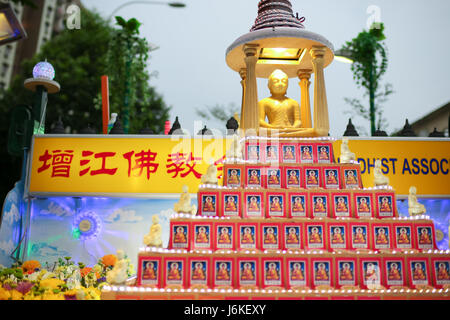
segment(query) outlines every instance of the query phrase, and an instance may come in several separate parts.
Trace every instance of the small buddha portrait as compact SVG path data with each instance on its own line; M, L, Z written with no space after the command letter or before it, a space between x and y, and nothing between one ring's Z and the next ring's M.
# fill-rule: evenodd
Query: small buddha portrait
M402 280L402 277L400 272L399 267L397 263L393 262L393 263L388 264L388 279L392 281L397 281Z
M340 227L337 227L333 229L332 236L332 243L335 244L344 244L345 242L344 235Z
M334 186L338 185L338 180L337 176L338 176L337 170L325 170L326 180L327 185Z
M366 244L366 240L365 231L362 227L357 227L354 233L353 234L353 242L356 244Z
M242 234L242 238L241 243L244 244L254 244L253 229L249 227L245 227Z
M368 262L370 263L365 264L365 274L364 274L366 282L367 281L372 281L370 282L378 281L379 277L378 272L378 266L376 263Z
M299 170L288 170L287 173L288 177L287 178L287 182L288 186L294 186L298 187L299 185Z
M340 280L343 281L350 281L354 280L353 271L350 265L350 263L346 262L344 263L343 263L341 268L340 269Z
M280 180L279 175L280 177L279 170L270 170L269 172L268 181L268 185L276 185L274 186L280 185Z
M196 243L209 243L209 232L207 231L207 227L209 230L209 227L199 226L201 227L196 227L197 230L196 235Z
M254 170L250 170L250 174L248 180L248 184L251 185L255 185L260 186L261 182L260 177L260 170L258 170L252 169Z
M313 161L312 146L302 146L301 149L301 160L304 161Z
M157 278L157 267L156 267L158 262L156 261L147 261L145 262L144 263L144 269L142 279L145 280L156 280Z
M447 281L450 280L449 269L449 262L438 262L437 273L437 280L443 281Z
M186 243L187 241L187 239L185 229L184 227L178 226L180 227L176 227L176 230L174 234L174 243Z
M319 172L318 170L306 170L307 178L307 185L310 186L318 186L319 184L318 180Z
M268 86L271 96L260 101L258 105L260 117L259 118L260 127L272 130L278 130L281 132L292 132L301 131L302 123L300 117L300 107L298 102L287 97L286 95L288 87L288 78L287 74L280 70L275 70L270 76L268 80ZM265 121L267 117L268 122Z
M218 267L216 276L216 280L222 281L226 281L230 280L229 268L227 264L223 262L218 264Z
M203 263L199 262L195 263L194 262L194 266L192 276L192 280L206 280L206 270Z
M322 239L321 230L320 231L318 227L312 227L310 230L309 239L309 243L314 244L318 244L322 243Z
M269 161L277 161L279 160L278 151L278 147L274 146L267 146L266 149L266 160Z
M409 233L407 229L403 227L398 230L397 239L398 244L409 244L411 243Z
M329 279L329 277L327 267L325 263L319 263L316 268L315 273L315 280L318 281L328 281Z
M275 232L274 228L270 227L266 228L265 227L264 238L264 244L276 244L278 243L277 236L275 233Z
M271 262L266 266L266 280L273 281L280 280L280 278L278 270L279 269L277 263Z
M272 196L274 197L270 197L270 211L273 212L279 213L283 212L283 208L282 199L280 202L280 197L278 196Z
M304 274L302 269L303 269L301 264L297 262L295 262L291 264L291 266L290 279L294 281L301 281L305 280Z
M228 179L227 184L230 186L238 186L241 184L239 171L235 169L228 169L228 173L227 178Z
M358 206L358 212L361 213L369 213L371 212L370 207L370 198L364 197L359 197L357 198Z
M330 160L330 156L329 147L327 146L322 146L320 147L319 148L318 157L319 161L328 161Z
M250 196L248 202L248 211L251 212L260 212L260 197L258 196Z
M327 211L326 202L326 198L324 197L314 197L314 213L326 213Z
M283 160L287 162L295 162L296 158L295 151L295 147L293 146L283 146Z
M181 280L181 272L180 268L179 263L175 262L170 264L169 271L167 275L167 279L170 280Z
M242 265L241 272L241 280L244 281L251 281L255 280L254 269L254 268L251 263L247 262L246 262Z
M231 234L228 227L221 227L220 230L218 239L218 243L221 244L231 244Z
M432 242L430 235L431 232L429 232L428 228L424 227L425 228L419 228L419 244L425 244L429 245L433 243Z
M261 160L260 159L259 152L259 146L251 145L249 145L248 148L248 160L257 161Z
M299 238L297 229L293 227L292 227L288 229L288 232L286 236L286 243L289 244L299 244Z
M387 233L386 228L382 227L378 228L375 228L376 234L376 244L379 245L385 245L389 244L388 236Z
M234 213L238 211L237 208L237 196L229 196L227 197L226 198L225 207L225 211L228 212Z
M346 181L346 185L349 186L358 186L357 171L355 170L345 170L344 173L345 173Z
M427 279L426 274L425 268L423 267L422 263L416 263L414 264L413 273L413 279L416 280L425 280Z
M349 211L347 203L348 203L348 198L346 197L340 197L336 198L336 212L341 213L346 213Z
M386 213L392 212L391 201L392 203L391 197L383 197L382 199L381 197L380 212L388 212Z
M204 199L203 204L203 212L207 212L212 213L216 212L215 201L215 196L203 196Z
M298 197L294 197L293 200L292 211L295 213L301 213L305 212L304 205L304 198L299 196Z

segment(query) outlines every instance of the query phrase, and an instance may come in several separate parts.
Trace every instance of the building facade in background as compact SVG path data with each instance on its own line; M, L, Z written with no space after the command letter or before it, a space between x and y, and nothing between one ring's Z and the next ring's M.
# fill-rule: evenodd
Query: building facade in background
M0 47L0 88L7 89L10 85L15 76L21 72L21 64L23 60L32 58L40 49L45 43L60 32L65 29L64 21L67 7L71 4L81 5L80 0L34 0L37 8L33 8L19 4L12 4L18 18L22 23L28 35L27 39L5 45Z
M450 102L445 105L439 108L420 119L411 124L412 129L418 136L423 137L428 137L435 129L439 132L443 132L447 137L449 136L450 116Z

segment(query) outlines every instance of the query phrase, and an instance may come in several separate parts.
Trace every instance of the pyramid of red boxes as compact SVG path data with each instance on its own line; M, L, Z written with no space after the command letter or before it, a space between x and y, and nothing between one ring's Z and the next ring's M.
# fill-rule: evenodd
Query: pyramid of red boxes
M425 297L433 299L448 299L450 256L448 251L437 250L433 220L428 217L400 218L397 211L395 193L391 187L363 189L359 164L336 164L332 139L290 140L275 141L246 139L245 144L245 160L228 159L224 166L223 186L201 186L198 195L198 213L195 217L180 214L171 218L169 249L144 248L140 252L136 287L122 289L123 297L144 298L186 298L193 299L226 298L323 299L421 299ZM117 294L111 286L110 293Z

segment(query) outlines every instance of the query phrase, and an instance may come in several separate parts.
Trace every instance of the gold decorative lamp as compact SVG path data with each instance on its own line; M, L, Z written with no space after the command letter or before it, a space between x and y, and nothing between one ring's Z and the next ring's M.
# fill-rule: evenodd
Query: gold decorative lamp
M227 49L226 60L229 67L240 74L242 81L243 93L241 119L241 128L246 131L251 130L260 134L263 128L272 136L299 137L307 137L328 136L329 130L329 121L324 74L324 70L334 59L334 49L332 44L322 36L304 29L303 23L305 19L294 16L290 0L261 0L258 5L258 16L250 32L240 37ZM299 78L301 91L300 116L302 126L294 125L296 119L291 119L291 125L280 126L277 122L271 124L269 115L272 111L267 111L258 103L257 84L256 78L269 79L275 70L280 70L286 74L287 78ZM310 98L309 91L311 73L315 73L313 118L311 116ZM275 105L281 102L280 97L272 97ZM266 115L270 123L265 122Z

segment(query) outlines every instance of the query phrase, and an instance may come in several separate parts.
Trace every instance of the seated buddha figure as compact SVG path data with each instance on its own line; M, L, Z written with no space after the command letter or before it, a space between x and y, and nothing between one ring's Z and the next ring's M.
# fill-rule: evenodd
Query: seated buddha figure
M295 263L293 266L293 268L291 271L291 280L295 280L299 281L304 280L304 276L299 263Z
M249 182L248 183L252 185L259 185L260 183L260 179L257 171L256 170L252 170L249 178Z
M178 227L176 230L176 232L174 238L174 243L186 243L186 237L184 232L184 228L182 227Z
M215 212L215 205L214 205L212 197L206 197L205 201L203 205L203 211L206 212Z
M419 242L421 244L432 244L432 242L429 234L428 233L428 229L426 228L422 228L420 235Z
M253 244L254 242L253 236L250 228L246 228L245 227L244 232L242 239L242 243L247 244Z
M296 197L294 201L294 204L292 210L294 212L304 212L304 209L301 198L300 197Z
M292 150L292 147L288 146L287 146L284 151L283 158L285 160L295 160L295 156Z
M311 230L309 242L312 243L322 243L322 239L320 234L318 228L315 227Z
M385 230L384 228L380 228L377 235L376 242L378 244L388 244L388 240L386 236Z
M153 262L148 262L144 270L143 277L144 280L156 280L156 274Z
M351 269L349 263L345 263L344 262L343 267L341 270L340 276L340 280L347 281L345 280L353 280L353 274Z
M329 153L327 149L328 148L322 147L321 146L318 156L320 161L321 160L330 160Z
M265 160L278 160L278 153L275 148L276 147L270 146L267 149L267 159Z
M327 178L327 184L332 185L336 185L338 184L335 173L332 169L331 171L329 171Z
M276 170L271 170L268 179L268 184L271 185L279 185L280 183Z
M390 270L389 268L388 279L391 280L400 280L402 279L400 273L398 269L398 267L397 263L392 263L391 266Z
M313 159L312 154L310 147L305 146L307 147L302 147L301 156L302 160L311 160Z
M230 212L236 212L237 210L236 202L234 197L233 196L229 196L227 199L225 207L225 211Z
M230 278L227 268L227 265L225 263L221 263L219 267L219 269L217 275L217 280L229 280Z
M358 183L358 182L353 171L348 171L348 173L346 179L346 184L349 185L357 185Z
M414 268L413 277L414 280L426 280L426 276L421 264L420 263L416 263Z
M296 230L295 228L290 228L288 234L286 242L289 244L298 244L299 242L299 241Z
M326 269L325 264L321 263L320 263L316 271L315 280L320 281L325 281L329 280L328 274Z
M292 185L297 186L299 183L298 177L296 172L295 170L291 170L289 173L288 181L288 185Z
M277 267L275 263L270 263L266 275L266 280L279 280L280 278L278 272Z
M382 200L381 206L380 209L381 212L390 212L392 211L391 206L389 203L389 202L388 198L384 197Z
M271 96L262 100L258 103L259 113L259 122L260 128L266 129L270 135L287 137L314 136L327 136L329 129L324 130L309 128L302 128L302 123L300 117L300 107L298 102L287 97L286 95L288 87L288 78L287 74L277 68L270 76L268 80L268 86ZM265 121L267 117L268 122Z
M282 205L280 203L280 198L278 197L274 197L271 204L270 208L271 212L282 212Z
M224 228L221 228L219 237L218 242L218 243L223 244L230 244L231 242L231 240L228 229L227 227L222 227Z
M450 278L448 270L445 264L444 263L440 263L439 265L437 279L440 280L450 280Z
M317 200L314 208L314 212L317 213L325 213L326 211L326 205L323 200L322 198L317 198Z
M354 235L354 243L359 244L365 244L366 242L365 236L362 228L358 228L357 227L356 232Z
M237 170L231 170L230 175L228 177L228 184L231 185L239 185L240 183L240 181Z
M377 269L375 265L371 263L370 262L367 266L367 268L365 274L365 279L368 281L374 281L378 280L378 276Z
M168 276L168 280L181 280L180 270L179 269L178 263L172 263L170 269Z
M368 206L367 199L365 198L361 198L358 208L358 211L364 213L369 213L370 211L369 204Z
M333 245L334 244L342 244L344 243L344 239L340 228L334 228L332 240Z
M245 263L243 267L241 276L241 280L246 281L254 280L255 278L252 268L251 264L249 263Z
M307 184L310 185L317 185L318 183L316 172L314 170L310 170L307 179Z
M337 212L348 212L348 209L346 204L344 198L340 197L338 200L338 201L336 209Z
M202 263L197 263L195 266L195 268L192 277L193 280L204 280L206 279L205 274Z
M407 235L407 230L405 228L401 228L400 233L398 237L398 243L401 244L410 244L410 240L408 234Z
M268 228L265 235L264 242L266 244L277 244L277 240L275 235L274 230L273 228Z
M256 197L251 197L250 202L248 206L248 210L252 212L259 212L260 210L260 208Z
M200 227L197 234L196 241L198 243L207 243L209 242L207 232L206 234L206 229L204 227Z

